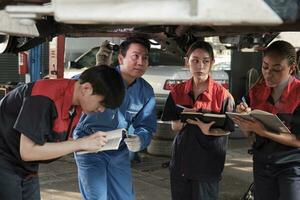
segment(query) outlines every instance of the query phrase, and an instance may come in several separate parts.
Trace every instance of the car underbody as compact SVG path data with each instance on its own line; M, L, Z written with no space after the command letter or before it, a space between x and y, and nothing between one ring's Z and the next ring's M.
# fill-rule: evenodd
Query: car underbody
M161 44L163 49L178 55L184 54L186 47L196 40L212 36L218 36L221 43L226 43L228 48L242 49L243 48L264 47L282 31L300 31L299 5L298 0L277 1L273 0L246 0L242 3L238 0L223 1L213 0L209 1L199 0L147 0L142 1L132 0L117 0L113 1L99 0L52 0L5 0L0 2L0 28L0 49L0 53L9 52L17 52L27 50L58 35L63 35L67 37L126 37L134 35L144 36Z

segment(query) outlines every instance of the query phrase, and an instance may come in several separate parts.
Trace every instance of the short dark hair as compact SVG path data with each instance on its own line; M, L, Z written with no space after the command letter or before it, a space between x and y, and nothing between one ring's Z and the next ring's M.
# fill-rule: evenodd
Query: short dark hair
M86 70L80 75L79 79L79 83L82 84L87 82L91 84L93 89L93 94L100 95L104 96L103 106L107 108L112 108L112 109L116 108L120 106L123 100L125 93L125 88L122 77L121 76L119 72L115 69L110 67L106 65L98 65L100 66L95 66L90 68Z
M191 45L188 49L186 55L187 58L189 58L192 53L195 49L202 49L206 51L209 55L212 60L214 60L214 54L212 46L211 47L210 43L204 41L198 40L200 41L197 41L191 44Z
M125 57L128 49L131 44L135 43L139 44L143 46L149 51L150 51L150 45L151 47L149 40L145 38L141 37L130 37L128 38L121 43L119 49L119 54L120 54L124 57Z

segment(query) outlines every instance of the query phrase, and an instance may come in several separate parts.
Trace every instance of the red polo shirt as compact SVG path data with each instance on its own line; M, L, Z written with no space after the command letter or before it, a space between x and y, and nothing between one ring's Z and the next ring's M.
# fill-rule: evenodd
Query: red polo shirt
M0 165L3 158L10 163L12 168L14 168L23 175L36 172L38 168L38 162L25 162L21 159L19 151L20 145L20 133L22 133L36 143L41 145L47 142L51 142L64 141L68 139L68 131L71 120L69 114L69 112L72 107L72 100L75 81L73 80L67 80L63 79L59 80L41 80L36 82L23 85L10 92L8 95L3 98L0 104L1 113L0 114ZM70 129L74 128L81 114L81 109L78 105L76 109L77 114L73 120L72 126L70 126Z
M201 129L194 125L186 124L177 135L173 144L172 157L170 164L172 174L176 176L182 176L196 180L206 180L219 179L223 170L225 161L227 138L226 136L218 137L204 135L201 131ZM172 90L166 102L162 118L162 120L167 121L176 120L180 119L180 111L176 106L177 103L186 107L195 108L199 111L202 112L218 113L223 114L227 111L232 110L234 106L234 101L230 93L223 87L209 77L208 80L208 88L195 99L192 91L193 85L193 80L191 79L186 82L176 85ZM224 129L230 131L234 130L234 125L231 120L227 119Z
M271 95L271 89L266 85L264 80L260 81L252 88L249 91L247 99L248 99L248 103L252 109L259 109L267 111L277 115L290 129L293 135L294 133L299 140L300 138L300 81L292 76L289 80L287 85L284 90L279 100L275 103ZM254 159L258 159L262 162L284 162L288 162L292 160L298 160L300 163L300 149L284 145L260 136L256 135L256 141L253 146L255 151L254 152Z

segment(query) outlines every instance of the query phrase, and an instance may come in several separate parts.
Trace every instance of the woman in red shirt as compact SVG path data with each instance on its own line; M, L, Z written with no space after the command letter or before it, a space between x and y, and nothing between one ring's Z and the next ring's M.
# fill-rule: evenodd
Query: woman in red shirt
M213 200L218 200L219 183L224 166L226 152L227 136L229 132L233 130L234 126L231 120L226 119L224 127L212 127L215 122L205 123L199 120L188 119L186 124L180 121L180 111L179 107L184 106L184 111L190 111L208 113L222 114L233 109L234 105L234 101L230 93L222 86L213 80L209 75L214 62L214 56L212 46L208 43L203 41L199 41L192 44L187 52L185 61L191 72L192 78L183 83L177 85L172 89L166 102L162 118L165 121L172 121L172 129L179 131L174 141L172 149L172 157L170 163L170 172L172 200L194 200L198 199Z
M294 76L297 68L295 48L289 43L284 41L275 41L264 50L262 68L262 76L254 86L249 91L245 102L240 103L237 107L237 112L244 112L253 109L260 109L277 115L281 120L285 122L286 126L290 129L291 133L276 133L268 129L257 120L247 120L237 117L234 120L240 127L243 132L255 135L255 141L253 145L253 167L255 191L254 194L256 200L275 200L280 199L297 200L300 196L300 103L300 81Z

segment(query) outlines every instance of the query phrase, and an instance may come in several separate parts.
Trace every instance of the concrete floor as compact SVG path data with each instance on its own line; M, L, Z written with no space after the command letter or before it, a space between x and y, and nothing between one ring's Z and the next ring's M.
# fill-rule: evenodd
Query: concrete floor
M252 161L251 156L247 154L247 150L250 146L250 143L247 139L239 138L229 140L226 164L221 183L220 194L220 200L238 200L247 189L252 180ZM81 199L77 184L77 176L76 167L72 155L68 155L50 164L45 165L41 165L40 170L41 195L43 200L77 200ZM147 154L142 154L143 161L137 164L133 164L132 169L137 200L148 200L152 199L159 200L166 200L171 199L170 195L169 176L168 169L161 167L161 164L169 160L167 157L152 156Z

